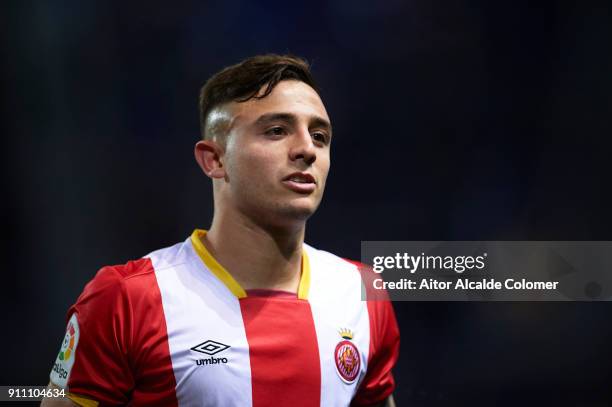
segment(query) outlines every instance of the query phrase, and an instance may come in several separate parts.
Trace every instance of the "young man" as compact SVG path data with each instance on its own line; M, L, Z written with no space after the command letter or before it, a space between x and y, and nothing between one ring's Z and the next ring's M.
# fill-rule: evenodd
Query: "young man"
M331 124L305 60L288 56L268 55L249 58L214 75L200 91L200 114L203 139L195 144L195 158L204 173L212 179L215 211L209 232L196 229L186 241L154 252L138 260L101 269L68 312L68 330L50 376L52 386L64 387L76 405L253 406L373 406L393 404L391 394L395 385L391 370L398 356L399 334L391 303L384 301L361 301L361 276L357 265L304 244L306 220L315 212L322 198L330 163ZM58 400L47 400L45 405L60 405Z

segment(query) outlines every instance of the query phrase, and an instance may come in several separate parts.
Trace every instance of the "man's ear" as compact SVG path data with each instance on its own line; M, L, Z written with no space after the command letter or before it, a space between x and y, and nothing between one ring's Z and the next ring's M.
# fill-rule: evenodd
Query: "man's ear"
M217 142L210 140L200 140L195 144L194 151L195 158L203 172L212 179L220 179L226 177L225 169L222 162L223 150Z

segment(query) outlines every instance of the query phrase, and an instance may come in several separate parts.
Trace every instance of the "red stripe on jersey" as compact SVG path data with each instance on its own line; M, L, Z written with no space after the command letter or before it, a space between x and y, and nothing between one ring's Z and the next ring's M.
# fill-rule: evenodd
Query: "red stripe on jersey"
M321 375L318 345L311 309L307 301L275 296L249 296L240 300L241 309L249 348L251 370L253 407L260 407L276 405L298 407L320 406L321 392Z
M68 312L68 318L76 311L80 328L79 343L75 352L75 362L69 377L68 390L73 393L94 399L102 405L126 404L129 400L131 406L163 405L176 406L175 382L168 342L166 324L161 297L151 260L144 258L124 265L105 267L88 283L80 297Z
M366 375L360 386L351 406L370 406L381 402L393 393L395 386L395 381L392 373L392 369L396 363L399 355L399 331L392 306L390 302L376 301L368 301L367 307L370 320L370 341L367 371Z
M135 367L135 376L137 385L132 394L132 402L129 406L141 406L162 405L170 407L178 406L176 395L176 384L169 346L166 321L160 290L151 260L147 258L140 260L148 263L149 270L125 279L132 304L132 312L140 317L133 320L134 338L132 355L134 355L132 362Z

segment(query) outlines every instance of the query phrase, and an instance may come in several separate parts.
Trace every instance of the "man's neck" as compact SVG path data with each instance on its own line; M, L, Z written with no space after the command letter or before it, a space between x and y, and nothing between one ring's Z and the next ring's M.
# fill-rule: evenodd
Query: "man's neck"
M210 230L201 240L213 256L232 276L245 290L252 289L270 289L297 292L301 274L301 267L305 222L289 227L266 227L251 221L247 217L235 214L227 215L216 213Z

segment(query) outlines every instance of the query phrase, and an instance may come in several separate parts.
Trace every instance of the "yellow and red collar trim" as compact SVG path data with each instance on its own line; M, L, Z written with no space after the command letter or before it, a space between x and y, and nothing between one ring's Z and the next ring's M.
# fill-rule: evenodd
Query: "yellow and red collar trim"
M239 299L247 297L247 293L243 288L231 275L210 253L200 239L206 234L206 230L200 229L195 229L191 236L191 242L197 254L209 270ZM298 299L306 300L308 296L310 285L310 264L306 250L303 250L301 270L301 275L297 293Z

